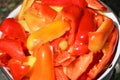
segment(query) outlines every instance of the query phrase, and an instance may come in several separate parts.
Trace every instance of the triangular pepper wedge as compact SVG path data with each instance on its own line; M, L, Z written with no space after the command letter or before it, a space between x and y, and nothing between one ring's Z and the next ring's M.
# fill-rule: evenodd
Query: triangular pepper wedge
M31 7L31 6L35 0L24 0L21 6L20 12L18 14L17 18L18 20L22 20L23 19L23 15L26 10L30 7Z
M15 59L20 60L22 62L26 61L27 59L23 51L23 49L20 42L17 41L12 39L0 39L0 51L5 52L12 58Z
M106 5L104 5L98 0L84 0L87 2L88 6L89 7L93 9L103 11L107 11L107 8L104 6Z

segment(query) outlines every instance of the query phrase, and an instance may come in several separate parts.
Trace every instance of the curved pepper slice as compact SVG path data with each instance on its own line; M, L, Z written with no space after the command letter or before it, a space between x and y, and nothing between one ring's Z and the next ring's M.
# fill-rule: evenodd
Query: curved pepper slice
M102 46L103 47L105 43L108 38L108 37L112 31L114 27L114 23L113 23L112 19L111 19L107 17L103 18L105 19L103 23L101 25L97 30L96 32L92 32L88 33L89 38L89 42L88 47L91 51L96 52L100 50L101 48L102 50Z
M52 57L53 53L52 50L49 44L45 44L41 46L40 46L37 52L36 53L36 61L34 65L33 70L30 77L30 80L55 80L54 72L53 61L53 55Z
M26 57L23 51L21 44L15 40L9 39L0 39L0 51L5 52L10 56L15 59L19 60L23 62L26 61Z
M12 75L14 79L15 80L22 80L22 79L28 72L30 68L29 65L25 65L20 61L16 59L13 59L9 60L7 67L8 65L9 68Z
M56 20L58 21L54 21L51 23L36 31L30 34L30 35L27 40L27 47L30 51L31 50L36 46L39 44L39 46L43 44L44 43L49 42L47 41L51 41L55 39L60 37L61 36L67 31L70 29L70 26L68 22L61 20Z
M75 5L69 5L71 6L67 6L63 8L61 12L62 16L63 19L64 17L64 19L69 21L71 26L68 37L68 44L71 45L74 43L75 36L75 32L77 29L77 28L79 25L80 20L82 16L83 10L77 6Z
M97 28L96 27L93 19L94 17L93 13L91 12L86 8L85 10L84 8L84 12L82 18L81 18L78 30L74 44L74 50L72 54L70 55L77 55L84 54L89 52L88 47L88 33L91 32L95 31Z
M104 67L108 62L111 58L114 52L115 47L117 40L118 36L118 32L117 28L114 28L113 33L111 33L107 41L102 49L103 55L103 57L102 57L100 62L93 67L89 72L88 74L91 79L94 79L97 75L97 74L101 72Z
M0 31L2 31L4 35L5 33L5 36L15 39L17 38L18 39L25 39L27 36L24 29L23 28L14 18L6 18L2 23L0 29Z

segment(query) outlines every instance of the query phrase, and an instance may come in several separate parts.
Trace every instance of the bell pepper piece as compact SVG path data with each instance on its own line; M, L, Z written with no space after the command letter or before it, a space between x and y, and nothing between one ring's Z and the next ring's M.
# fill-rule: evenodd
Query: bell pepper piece
M16 39L16 38L19 39L25 39L27 36L24 29L23 28L14 18L8 18L4 20L1 25L0 30L0 31L4 32L2 33L6 35L5 36Z
M71 6L67 6L63 8L61 12L63 20L64 19L69 21L67 22L69 22L71 27L69 32L68 39L68 44L71 45L74 43L75 35L75 31L76 33L77 26L79 26L79 22L81 18L83 11L82 9L75 5L69 5Z
M84 0L87 2L88 6L89 7L96 10L106 11L108 9L98 0Z
M90 12L87 8L83 10L85 11L84 12L79 24L78 32L77 35L77 39L82 43L88 43L88 33L91 32L96 31L97 28L96 27L94 22L94 18L93 20L94 16L92 12Z
M11 58L8 54L4 53L1 53L0 58L0 66L5 66L9 63L8 62Z
M25 20L31 31L30 32L36 31L37 30L49 23L52 22L55 17L57 12L48 6L42 5L40 3L36 2L34 2L31 7L27 10L25 12L24 16Z
M25 31L30 32L30 30L25 20L20 20L18 21L25 30Z
M31 33L39 29L45 25L45 23L44 18L40 18L36 15L30 13L30 11L27 11L24 15L25 21L24 19L25 22L28 26L29 32ZM43 24L42 25L42 23L43 23ZM47 23L46 22L46 24L47 24Z
M67 4L68 6L71 2L71 0L41 0L41 2L44 6L45 5L58 6L65 6Z
M91 52L87 54L84 54L80 56L76 59L69 65L65 67L64 68L64 73L72 80L77 80L87 69L90 64L93 60L93 53Z
M74 49L72 53L70 54L73 55L77 55L84 54L89 52L88 47L88 33L91 32L95 31L97 29L95 24L94 21L94 17L92 12L90 12L87 8L83 10L85 11L84 12L82 18L81 18L78 30L75 40L74 45Z
M24 0L21 7L20 12L18 14L17 19L20 20L24 19L23 16L25 11L32 5L35 0Z
M114 27L113 32L112 32L107 40L107 41L103 47L102 49L103 55L103 57L102 57L100 62L98 64L94 65L92 69L90 69L90 72L89 70L88 74L91 79L94 79L97 75L97 74L101 72L104 67L108 62L111 58L114 52L116 44L118 39L117 40L118 36L118 31L116 27Z
M34 14L37 14L41 17L42 16L46 18L46 20L52 21L55 17L57 13L56 11L49 6L43 5L42 4L38 2L34 2L32 6L31 5L30 10L34 9L35 12L31 12Z
M73 5L71 4L76 5L80 7L83 8L87 7L87 4L85 0L41 0L41 2L43 5L56 6L61 6L66 7L64 6Z
M24 65L21 61L15 59L11 59L11 61L10 59L7 66L9 67L9 68L14 80L22 80L23 77L27 74L29 70L29 66L28 65Z
M99 28L102 23L104 20L104 15L101 13L93 9L89 8L88 8L90 12L94 14L94 20L97 28Z
M53 63L53 52L49 44L45 44L41 46L40 46L37 52L36 53L36 61L34 65L33 70L30 77L30 80L55 80L54 70Z
M86 0L72 0L72 2L73 4L78 6L83 9L87 7L88 6L88 2L87 4Z
M62 66L60 65L64 66L68 66L71 62L75 60L76 58L70 55L69 52L65 51L64 51L60 53L55 53L54 56L54 65L57 66Z
M68 22L61 20L56 20L58 21L54 21L40 29L30 34L30 35L27 40L27 47L29 50L33 50L31 49L35 48L35 46L39 45L39 46L43 44L44 43L49 42L47 41L51 41L55 39L60 37L61 36L65 34L65 32L69 30L70 28L70 26Z
M65 74L62 67L55 67L55 78L56 76L55 80L69 80L69 79Z
M19 60L23 62L26 61L26 57L24 53L21 45L18 41L10 39L0 39L0 51L5 52L10 56L15 59Z
M105 43L108 38L108 37L112 31L114 27L114 23L113 23L112 19L111 19L107 17L106 18L105 16L104 21L101 25L97 30L98 31L92 32L91 32L87 35L89 35L89 42L88 47L91 51L96 52L100 50L101 48L102 50L102 46L103 47Z
M24 62L25 65L29 65L31 70L36 60L36 57L32 56L27 56L27 58L26 62Z

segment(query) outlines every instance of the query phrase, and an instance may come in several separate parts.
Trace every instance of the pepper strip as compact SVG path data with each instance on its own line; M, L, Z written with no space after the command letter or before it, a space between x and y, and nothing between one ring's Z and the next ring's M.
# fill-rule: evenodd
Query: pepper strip
M108 37L112 31L114 27L114 23L113 23L112 19L108 18L109 17L104 17L104 21L101 25L97 30L96 32L92 32L88 33L89 39L88 47L92 52L96 52L103 48L103 47L105 43L108 38Z
M31 49L35 48L35 45L36 47L39 43L39 46L43 44L44 43L49 42L47 41L51 41L55 39L60 37L61 36L67 31L70 29L70 26L68 22L61 20L56 20L58 21L53 21L53 22L49 24L34 32L30 34L30 35L27 40L27 47L29 50L33 50Z
M69 32L68 39L68 44L71 45L74 43L75 36L75 32L77 29L77 28L79 25L80 20L82 16L83 10L77 6L75 5L69 5L71 6L67 6L63 8L61 12L62 16L63 19L64 17L64 19L69 21L71 25L71 28Z
M74 61L69 65L65 67L64 68L64 72L70 79L71 80L77 80L79 77L80 76L85 72L90 64L93 60L93 52L89 52L88 54L84 54L80 56ZM74 72L75 72L75 73L74 74Z
M18 20L20 20L24 17L22 17L25 11L31 6L34 1L35 0L24 0L22 6L22 7L18 15Z
M52 57L53 53L53 52L51 48L50 44L45 44L41 46L40 46L37 52L36 53L37 57L36 55L36 61L34 65L33 70L30 77L30 80L55 80L55 76L54 73L55 75L54 71L53 60L53 55Z
M113 33L111 33L111 34L108 39L108 40L105 44L102 50L103 54L103 56L100 62L93 67L89 72L88 74L91 79L94 79L97 75L97 74L101 72L104 67L108 62L111 58L113 54L115 47L115 45L117 41L118 35L118 31L116 27L115 27L113 31Z

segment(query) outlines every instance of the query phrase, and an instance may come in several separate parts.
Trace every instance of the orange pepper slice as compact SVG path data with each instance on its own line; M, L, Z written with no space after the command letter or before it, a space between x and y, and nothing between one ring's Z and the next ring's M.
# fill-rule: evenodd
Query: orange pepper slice
M102 56L101 61L97 64L90 70L88 74L91 79L94 79L97 75L97 74L101 72L104 67L108 62L111 58L114 52L116 42L117 42L118 35L118 31L117 28L114 28L113 32L111 33L109 37L107 42L105 44L103 48L102 47L103 57Z
M103 48L103 47L105 43L108 38L108 37L112 31L114 27L114 22L112 21L113 20L107 17L105 17L105 19L103 23L101 25L97 30L96 32L92 32L88 33L89 38L89 42L88 47L92 52L96 52Z
M33 50L31 49L35 48L35 45L36 47L39 43L39 46L43 44L44 43L49 42L47 41L51 41L57 38L58 38L64 34L66 34L64 33L70 29L70 26L68 22L61 20L56 20L58 21L54 21L49 24L34 32L30 34L30 35L27 40L27 47L29 50Z
M40 46L37 52L36 53L37 57L36 55L36 61L34 65L33 70L31 73L30 80L55 80L54 70L53 61L53 55L52 57L53 51L52 52L51 48L49 44L45 44L41 46Z

